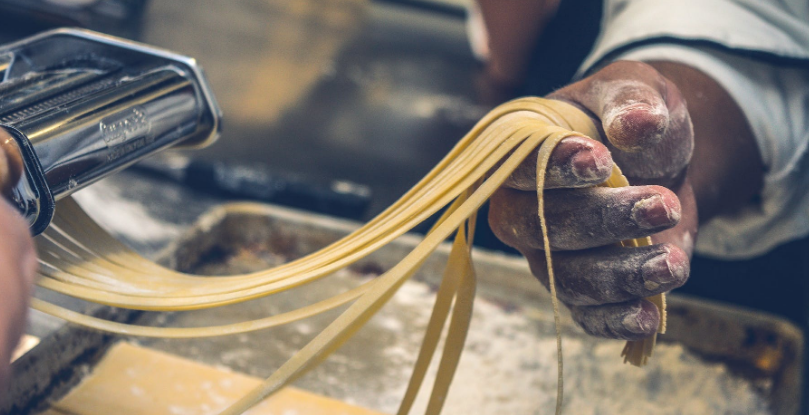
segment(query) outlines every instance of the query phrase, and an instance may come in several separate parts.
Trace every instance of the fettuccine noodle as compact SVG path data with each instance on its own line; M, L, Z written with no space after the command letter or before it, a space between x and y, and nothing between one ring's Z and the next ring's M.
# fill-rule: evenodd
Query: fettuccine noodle
M432 171L388 209L351 234L317 252L275 268L248 274L219 277L202 277L180 273L148 261L106 233L70 199L60 200L52 226L37 239L41 265L38 286L92 302L130 309L161 311L182 311L224 306L274 294L316 281L367 256L441 210L449 206L428 234L402 261L377 278L338 295L273 316L221 326L183 328L139 326L110 321L72 311L40 299L32 299L32 307L77 324L109 332L137 336L176 338L219 336L264 329L300 320L348 304L346 310L256 389L222 413L238 414L295 380L329 356L370 319L443 241L455 234L449 260L411 379L398 413L409 414L448 319L450 326L426 414L440 413L461 353L471 318L476 283L471 256L476 212L529 154L538 150L537 193L557 334L558 372L557 415L562 408L562 343L552 259L543 212L543 192L546 167L553 148L565 137L582 135L598 139L598 131L586 115L566 103L536 98L524 98L502 105L485 116ZM625 361L642 366L651 355L656 336L642 341L628 342L624 352ZM629 185L616 166L606 185L614 187ZM661 311L661 334L665 329L665 307L663 294L650 298ZM652 242L647 238L622 242L623 246L645 246Z

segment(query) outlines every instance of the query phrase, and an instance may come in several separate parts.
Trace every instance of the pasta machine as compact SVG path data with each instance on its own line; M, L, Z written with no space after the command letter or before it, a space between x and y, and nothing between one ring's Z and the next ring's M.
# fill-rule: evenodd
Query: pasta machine
M56 201L151 154L171 146L197 147L209 144L219 136L221 113L203 73L194 59L157 48L85 30L59 29L40 34L0 48L0 139L10 159L22 160L21 178L7 196L26 218L34 235L41 233L49 224L53 216Z

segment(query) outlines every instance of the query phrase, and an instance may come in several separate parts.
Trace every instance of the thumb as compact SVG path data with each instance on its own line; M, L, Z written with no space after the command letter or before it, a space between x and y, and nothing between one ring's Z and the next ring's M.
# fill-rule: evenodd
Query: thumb
M6 130L0 127L0 195L8 195L19 180L21 176L23 168L23 163L20 151L16 141Z
M658 90L642 81L634 80L616 80L597 83L595 88L597 97L593 105L597 109L596 114L602 121L602 126L608 139L617 149L628 152L635 152L658 145L664 137L669 125L669 113L666 103Z
M569 102L586 110L599 121L607 140L605 144L612 153L613 159L630 179L636 179L636 183L668 185L682 173L690 160L693 149L693 129L684 100L677 87L650 66L639 62L620 61L609 65L587 78L555 92L549 97Z

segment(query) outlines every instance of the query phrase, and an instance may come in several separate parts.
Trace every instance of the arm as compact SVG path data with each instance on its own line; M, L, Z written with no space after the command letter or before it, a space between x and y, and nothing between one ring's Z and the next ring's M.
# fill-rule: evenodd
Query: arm
M568 181L551 180L550 187L559 188L546 192L546 213L552 246L557 250L555 262L560 299L567 304L577 322L589 333L600 336L633 340L648 336L655 331L659 318L656 308L642 298L673 289L685 283L699 218L703 220L746 201L758 191L762 181L763 169L752 134L739 108L723 89L709 77L684 65L660 62L649 65L633 62L615 62L589 77L553 93L551 97L569 102L588 112L603 129L608 140L604 144L585 139L566 140L555 150L549 170L556 176L568 177ZM500 239L524 253L536 276L546 283L544 256L536 221L536 202L530 191L533 185L530 159L523 170L491 199L490 224ZM582 188L607 178L614 159L634 186L622 189ZM652 234L655 245L636 249L613 248L608 245L621 240Z
M501 0L477 0L483 20L487 35L488 57L485 73L491 83L505 89L514 88L522 84L530 55L544 27L555 13L561 0L509 0L505 2Z
M28 300L37 267L36 251L26 223L15 209L0 196L0 398L8 383L8 365L11 355L23 333ZM6 153L3 148L14 145L9 136L0 136L0 190L4 195L20 176L22 162L7 155L15 152Z

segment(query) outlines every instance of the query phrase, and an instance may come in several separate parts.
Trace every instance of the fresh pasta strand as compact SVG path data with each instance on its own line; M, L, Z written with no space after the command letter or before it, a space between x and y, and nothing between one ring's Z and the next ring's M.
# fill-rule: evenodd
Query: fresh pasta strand
M419 268L430 254L454 232L455 239L416 364L398 414L409 414L448 320L449 324L438 370L425 413L433 415L441 411L459 360L471 319L476 284L471 255L476 211L530 154L538 150L537 167L538 214L544 240L557 340L558 370L556 413L561 414L563 399L563 361L559 309L550 248L544 218L544 179L550 154L560 141L575 134L598 138L598 131L585 114L566 103L538 98L522 98L492 109L426 176L389 208L344 238L312 254L267 270L234 276L200 277L164 268L136 254L97 225L70 197L59 202L53 225L37 239L41 266L38 286L92 302L130 309L162 311L188 311L239 303L293 289L306 289L308 285L356 262L447 207L423 240L400 262L378 278L334 296L277 315L220 326L198 327L150 327L120 323L86 315L34 298L31 307L89 328L127 335L175 338L220 336L275 327L341 307L348 307L329 325L262 384L222 413L228 415L240 414L269 395L292 382L329 356L367 322ZM628 342L622 354L626 362L640 366L646 363L653 350L656 335L642 341ZM658 333L665 332L665 296L660 295L650 298L662 315ZM629 185L616 166L605 186L625 186ZM649 237L622 242L626 248L651 244Z
M557 296L556 286L552 260L551 250L546 221L544 215L544 185L547 167L552 151L555 147L564 137L562 136L556 136L544 142L540 149L537 157L536 180L536 184L538 203L538 218L539 216L543 241L543 245L546 261L554 318L554 325L556 334L557 354L557 390L556 407L555 411L556 415L561 415L564 391L563 361L562 342L559 302Z

